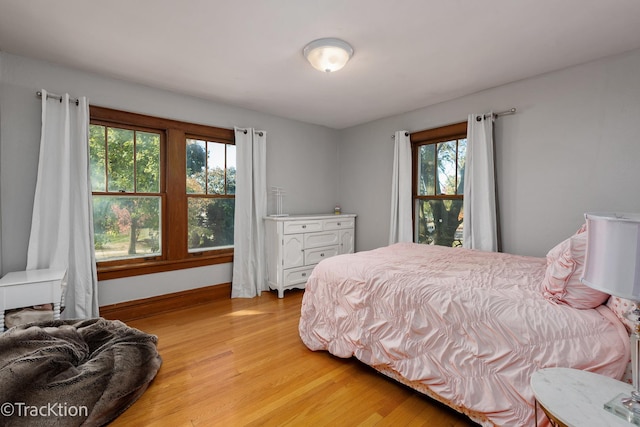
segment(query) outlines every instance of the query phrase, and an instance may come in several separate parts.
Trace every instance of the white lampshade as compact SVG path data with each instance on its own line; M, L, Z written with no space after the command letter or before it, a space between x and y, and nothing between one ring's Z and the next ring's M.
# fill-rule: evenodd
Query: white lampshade
M640 214L610 213L586 213L585 217L587 222L587 246L585 264L582 282L593 288L612 295L635 301L640 301Z
M331 72L339 70L345 66L354 53L353 48L346 42L342 40L334 38L324 38L310 42L303 50L303 54L314 68L324 72Z

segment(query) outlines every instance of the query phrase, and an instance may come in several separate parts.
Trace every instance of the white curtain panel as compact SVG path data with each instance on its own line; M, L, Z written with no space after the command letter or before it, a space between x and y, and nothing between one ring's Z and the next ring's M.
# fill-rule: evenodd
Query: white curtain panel
M266 132L252 129L245 129L235 128L236 158L237 165L234 228L234 255L232 285L232 298L251 298L261 294L262 290L266 290L266 270L264 232L264 218L267 212L266 167Z
M463 208L464 212L463 247L468 248L494 252L498 250L496 199L494 157L493 122L493 113L486 114L471 114L468 118L466 160L465 167Z
M63 95L61 102L47 99L47 92L42 89L42 124L39 160L27 260L27 270L50 268L67 270L66 285L62 304L66 307L61 317L71 319L90 318L99 316L96 267L93 240L93 225L88 146L89 107L85 97L80 98L77 105L70 103L68 94Z
M389 244L401 242L413 242L412 214L412 199L411 176L412 178L411 148L410 137L408 131L396 131L394 137L394 156L391 197L391 212L389 238Z

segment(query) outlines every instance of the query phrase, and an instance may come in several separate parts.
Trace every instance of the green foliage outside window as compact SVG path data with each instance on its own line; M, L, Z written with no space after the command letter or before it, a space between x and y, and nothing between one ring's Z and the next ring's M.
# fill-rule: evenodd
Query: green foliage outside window
M415 210L416 242L421 243L448 246L460 246L462 242L463 210L463 200L459 197L446 198L449 196L459 196L463 194L466 151L466 138L442 142L420 145L417 151L418 155L417 164L417 196Z
M156 133L91 124L89 138L90 151L90 172L93 194L94 228L96 256L98 261L146 256L155 256L161 254L161 230L160 163L160 135Z
M233 246L236 168L235 163L235 146L231 144L191 139L187 139L186 152L187 163L186 168L186 191L188 195L188 248L190 252L216 248Z

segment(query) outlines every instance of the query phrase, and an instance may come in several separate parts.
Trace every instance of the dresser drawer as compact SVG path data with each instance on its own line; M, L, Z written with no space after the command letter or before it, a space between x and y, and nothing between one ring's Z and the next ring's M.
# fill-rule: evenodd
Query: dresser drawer
M340 218L336 218L328 219L324 221L324 230L339 230L349 228L354 228L355 221L354 218Z
M310 275L313 269L313 265L308 267L291 269L287 269L283 271L283 287L285 288L289 286L306 282Z
M327 247L312 249L306 249L304 257L305 259L305 265L311 265L316 264L325 259L339 254L339 246L331 246Z
M311 232L322 231L322 221L318 220L301 220L299 221L290 221L284 222L283 227L283 234L289 234L304 233Z
M322 247L337 245L339 244L339 231L325 231L321 232L310 233L304 234L304 248L306 249Z

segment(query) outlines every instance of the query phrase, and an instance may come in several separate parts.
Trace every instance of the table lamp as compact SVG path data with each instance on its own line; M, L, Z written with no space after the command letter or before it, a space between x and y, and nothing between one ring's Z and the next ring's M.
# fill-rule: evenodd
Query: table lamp
M587 231L587 245L584 270L581 281L588 286L605 293L633 301L636 308L625 315L633 322L634 328L630 337L631 349L633 390L630 397L622 394L605 404L605 409L635 424L640 426L640 311L637 306L640 299L640 214L614 213L586 213Z

